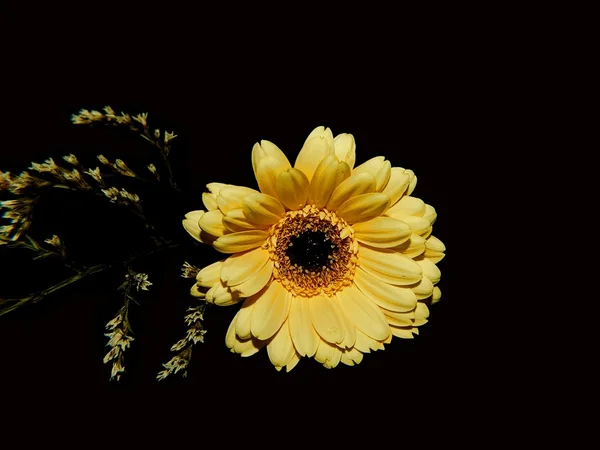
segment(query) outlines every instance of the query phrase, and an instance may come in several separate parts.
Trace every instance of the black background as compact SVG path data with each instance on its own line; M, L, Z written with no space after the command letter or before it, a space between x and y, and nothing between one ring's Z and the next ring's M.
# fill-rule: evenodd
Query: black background
M81 108L100 110L105 105L133 114L148 111L150 125L177 133L171 157L176 179L185 195L154 187L144 192L144 201L167 234L181 239L182 246L138 265L153 281L150 291L139 294L140 306L132 305L131 322L136 337L125 358L126 371L120 382L109 382L110 367L101 362L107 350L104 326L122 305L117 289L124 274L118 270L97 275L26 308L0 318L0 385L10 386L22 406L48 394L64 401L87 401L98 394L106 398L124 398L131 393L142 393L147 402L170 397L173 407L185 405L193 410L207 404L221 406L234 397L242 414L252 407L280 405L283 410L301 404L326 405L367 401L375 408L387 406L426 421L437 415L449 415L456 404L478 404L495 393L484 381L491 349L485 350L483 298L472 277L473 266L482 262L467 252L477 226L476 202L468 195L500 146L498 106L505 88L497 66L486 57L496 43L476 44L458 29L452 36L416 34L407 42L405 34L389 27L367 41L338 37L333 44L318 46L277 45L276 32L248 42L243 34L227 45L223 35L196 28L188 35L171 35L168 44L114 28L98 32L72 24L48 42L41 34L32 46L14 45L7 49L9 82L2 113L3 142L0 157L0 170L18 172L33 162L72 153L94 168L99 152L112 159L119 157L141 174L148 163L161 163L155 149L134 134L112 128L73 126L69 117ZM431 318L414 340L394 339L384 350L368 354L360 365L327 370L312 359L303 359L291 373L275 371L264 350L247 359L229 352L224 343L225 332L238 307L210 307L206 313L207 341L195 347L187 379L175 376L158 383L154 377L171 356L168 348L186 332L182 317L194 300L188 293L192 281L179 277L183 260L201 266L219 259L219 254L206 246L198 246L179 226L186 211L202 208L201 195L207 183L215 181L256 187L250 160L252 145L264 138L277 144L293 162L307 135L318 125L330 127L335 135L345 132L355 135L358 163L383 154L393 165L413 169L419 180L414 194L435 207L439 215L433 233L447 245L447 257L440 262L442 300L431 308ZM52 194L33 223L71 238L70 250L84 261L117 257L125 245L145 245L137 222L115 208L63 194ZM52 281L58 269L51 265L32 266L25 258L6 259L3 253L1 287L11 294ZM12 42L20 42L19 30L14 30Z

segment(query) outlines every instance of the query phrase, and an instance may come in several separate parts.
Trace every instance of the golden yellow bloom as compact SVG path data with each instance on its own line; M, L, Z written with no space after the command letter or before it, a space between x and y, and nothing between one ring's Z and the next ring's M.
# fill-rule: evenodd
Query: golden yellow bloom
M445 245L430 233L437 215L435 209L412 195L417 179L411 170L395 167L381 155L355 167L355 141L351 134L333 135L330 129L320 126L311 132L292 166L282 151L266 139L254 145L251 159L259 190L221 183L209 183L202 199L206 209L189 212L182 224L192 237L230 256L200 270L191 294L221 306L243 302L227 331L226 344L234 353L249 356L266 346L269 358L278 371L285 366L288 372L304 357L312 357L329 369L341 363L349 365L361 363L364 353L383 348L394 337L411 338L427 320L430 306L440 299L441 293L437 285L441 273L436 264L444 257Z

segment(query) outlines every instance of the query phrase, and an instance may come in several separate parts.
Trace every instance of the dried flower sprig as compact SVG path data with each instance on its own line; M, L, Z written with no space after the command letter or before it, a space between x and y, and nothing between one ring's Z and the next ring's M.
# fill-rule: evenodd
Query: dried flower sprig
M100 162L105 165L110 167L114 172L127 177L136 178L141 179L138 175L130 169L122 159L116 159L114 163L109 161L104 155L98 155L97 157Z
M200 305L189 307L187 311L188 313L184 318L188 329L185 337L181 339L171 347L171 351L176 353L168 362L163 364L164 370L158 373L157 378L160 382L170 375L183 371L183 376L187 377L187 368L191 359L193 345L199 342L204 342L204 335L207 333L203 326L204 313L207 303L202 299ZM184 278L195 278L201 269L191 264L186 261L181 268L181 276Z
M7 241L17 241L21 235L28 230L32 219L33 207L40 197L39 193L47 188L57 188L90 193L102 197L106 197L112 202L127 207L136 215L147 222L139 195L128 192L125 188L108 187L103 178L99 168L85 170L80 164L76 156L72 154L63 156L65 162L78 167L67 169L56 163L53 158L48 158L42 163L32 162L29 169L39 173L43 178L33 176L27 171L22 171L17 177L7 172L0 172L0 191L8 191L18 198L0 201L0 209L3 218L11 221L10 225L0 225L0 246ZM118 159L112 164L101 155L97 158L102 162L111 166L116 173L125 176L139 178L122 160ZM98 186L92 186L82 177L86 174L93 178Z
M106 324L106 331L105 336L109 338L107 346L111 347L103 360L104 364L112 363L111 374L110 379L119 381L122 374L125 370L124 361L124 353L134 339L132 335L133 333L129 320L129 307L131 301L137 303L131 292L134 289L139 292L141 290L147 290L152 283L148 281L148 275L144 273L138 273L129 269L129 273L125 276L125 280L119 288L124 294L124 304L112 320Z
M186 261L183 265L181 269L182 273L181 276L184 278L196 278L197 275L200 270L201 269L197 267L192 265Z
M2 225L0 228L0 245L19 240L22 235L28 230L32 222L33 209L39 197L35 196L29 196L6 200L0 200L0 217L10 221L10 225Z
M203 325L204 315L207 303L202 299L201 304L187 309L188 314L185 317L185 322L188 327L186 335L171 347L171 351L176 353L168 362L163 364L164 370L160 371L157 376L158 381L163 380L170 375L183 371L182 376L187 377L187 369L191 359L193 346L199 342L203 343L206 331Z
M178 136L173 133L156 129L152 131L148 123L148 113L144 112L133 116L122 112L118 116L110 106L105 106L102 112L95 110L81 109L78 114L73 114L71 119L73 123L78 125L82 124L86 125L95 124L109 124L117 126L126 126L159 149L164 161L168 174L169 182L173 188L177 188L168 157L171 149L171 141Z
M129 317L129 306L132 301L137 303L133 295L134 291L147 290L152 285L147 274L134 272L130 268L135 261L166 249L178 246L178 242L153 234L154 227L145 217L142 198L138 195L107 180L114 174L135 179L145 182L150 181L141 177L121 159L110 160L103 155L97 155L100 166L86 168L73 153L62 156L64 167L59 159L47 158L43 163L32 162L28 168L17 175L0 171L0 194L9 193L15 198L0 199L0 244L10 248L22 248L34 253L33 260L55 257L65 266L73 270L74 274L47 288L19 298L0 298L0 316L23 306L36 303L47 296L88 276L126 264L128 272L123 283L118 289L124 293L124 304L106 326L107 344L110 348L103 359L105 364L111 363L111 380L119 380L125 370L125 352L134 340ZM54 233L41 244L27 233L31 225L34 208L44 189L65 189L96 195L117 204L125 206L142 219L154 240L155 246L146 252L129 255L125 261L85 266L69 259L64 240ZM108 105L102 112L82 110L71 118L74 124L102 123L128 127L158 148L164 160L171 188L178 191L168 160L172 140L177 136L173 133L149 128L147 112L133 116L125 113L117 114ZM171 374L182 372L186 376L193 345L204 340L203 314L207 303L203 303L189 308L184 320L188 328L185 336L170 348L175 354L172 359L163 365L164 370L158 374L159 381ZM190 278L196 276L200 269L186 262L182 269L182 276ZM161 183L161 177L155 165L148 163L147 168L157 181ZM101 166L106 166L108 174L100 170Z

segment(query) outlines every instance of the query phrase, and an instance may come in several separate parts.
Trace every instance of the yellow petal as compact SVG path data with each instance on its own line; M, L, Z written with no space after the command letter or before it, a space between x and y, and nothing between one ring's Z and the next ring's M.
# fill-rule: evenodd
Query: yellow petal
M434 236L430 236L426 241L425 245L428 250L433 250L442 253L446 251L446 247L445 246L441 240Z
M431 226L428 220L421 217L411 216L407 216L400 219L407 224L411 229L413 233L417 234L422 235L429 231Z
M441 272L439 268L431 261L423 256L419 256L414 260L422 269L423 276L427 277L434 285L438 283L441 277Z
M249 220L245 215L242 208L239 208L228 211L222 220L224 226L227 231L232 232L260 229L266 229L270 227L270 225L265 225L257 224Z
M347 200L336 210L336 214L344 219L351 224L358 222L368 221L369 220L379 216L388 208L390 199L387 195L379 193L368 193L355 196Z
M332 194L326 206L330 210L335 211L345 202L351 198L363 194L375 192L376 184L375 177L365 171L364 173L353 174L348 178L341 182Z
M294 167L304 173L310 182L319 163L327 156L332 153L333 137L330 128L318 127L309 135L295 161Z
M417 216L419 217L423 215L425 211L425 203L421 199L414 197L408 196L404 196L393 206L386 211L385 215L396 218L402 220L406 217L411 216Z
M247 196L259 193L254 189L242 186L228 185L220 190L219 194L216 197L217 205L224 215L225 214L232 209L241 208L244 200Z
M240 354L245 357L255 354L264 346L265 342L254 339L241 339L235 334L236 322L238 315L236 315L230 324L227 331L225 341L228 348L233 352Z
M295 168L291 168L281 172L276 181L276 190L278 197L285 207L291 210L297 210L304 207L308 198L309 180L303 172Z
M214 248L218 251L224 253L238 253L258 247L265 242L269 235L268 232L260 230L253 230L249 231L242 231L224 235L218 238L213 244Z
M353 174L365 172L369 173L375 177L376 181L376 191L381 192L386 187L391 175L391 163L382 156L378 156L370 159L353 169Z
M350 176L351 171L348 165L344 162L338 162L336 155L329 155L320 162L315 171L309 187L309 201L318 208L323 208L327 203L336 187L343 181Z
M270 157L262 158L256 167L255 174L260 191L265 194L270 195L277 198L276 187L276 180L281 172L290 168L289 163L283 164L279 161Z
M377 305L388 310L398 312L404 312L412 310L416 307L417 301L416 295L412 289L393 285L380 280L372 276L360 268L356 269L354 282L360 291Z
M405 339L413 339L414 337L412 331L412 327L402 327L390 326L391 331L394 336Z
M384 349L383 343L372 338L366 335L358 328L356 331L356 339L355 348L363 353L370 353L371 350L375 351Z
M202 199L203 203L207 209L208 211L212 211L218 209L218 206L215 194L204 192L202 195Z
M326 141L329 147L333 147L334 138L331 129L327 127L321 126L316 126L311 132L308 136L306 140L307 141L313 138L318 137Z
M224 226L222 222L223 215L220 210L214 210L206 213L201 216L198 223L201 229L205 232L213 236L218 237L222 236L225 230Z
M269 259L269 251L259 247L248 251L235 254L225 260L221 268L221 280L229 286L233 286L238 285L246 281L261 270Z
M299 363L300 359L300 355L298 355L295 351L294 354L290 360L286 365L286 373L288 373Z
M389 326L380 308L364 295L355 285L351 285L336 293L341 308L344 314L355 326L365 334L370 337L377 340L385 340L390 334Z
M343 351L341 357L341 363L351 366L358 364L362 361L363 355L360 351L355 348L351 348Z
M308 302L312 299L297 297L292 297L289 315L289 326L291 337L297 352L302 356L312 357L316 352L320 339L313 327L310 315Z
M343 133L336 136L333 141L334 150L335 154L339 160L345 162L351 170L354 166L356 157L356 147L355 140L352 134Z
M385 187L382 192L390 197L390 205L394 205L400 199L407 189L409 185L410 177L403 168L397 167L392 167L389 181Z
M290 293L278 282L271 282L268 286L256 294L257 297L252 314L251 321L251 331L254 336L261 340L266 340L272 337L287 319L290 306ZM289 334L286 325L286 333Z
M374 247L395 247L407 241L410 237L412 233L410 227L402 221L389 217L380 216L365 222L355 223L353 227L355 234L355 238L359 241Z
M245 299L241 307L236 316L235 328L235 332L237 336L241 339L249 339L252 337L251 330L251 317L255 302L257 298L255 297Z
M284 214L285 210L283 206L279 200L269 195L258 193L246 197L243 202L243 211L245 216L252 222L263 225L271 225L277 223Z
M428 228L423 231L424 232L418 233L425 239L427 239L431 234L433 228L430 225Z
M205 293L203 289L202 291L200 288L197 284L195 284L191 287L190 292L190 294L195 297L198 298L205 298L206 291Z
M236 340L235 328L238 315L236 314L230 323L230 324L226 333L225 342L226 342L226 346L232 350L233 351L237 338Z
M259 341L255 339L250 339L246 340L240 340L238 344L233 350L237 353L241 355L239 356L246 357L251 356L255 354L265 345L265 341Z
M386 249L375 249L361 244L359 247L358 260L359 266L371 275L383 281L396 285L405 285L414 284L420 281L422 272L421 267L413 260L397 252Z
M342 315L345 321L346 327L346 333L343 342L339 346L342 348L351 348L354 346L356 339L356 328L354 324L343 314ZM339 300L336 295L335 299L339 307ZM340 309L341 311L341 306Z
M335 346L332 346L332 350L328 356L326 361L323 365L324 367L328 369L337 367L337 366L341 360L342 353L341 349ZM329 345L331 344L326 344Z
M427 323L427 319L429 316L429 310L426 304L422 302L419 302L416 309L415 310L415 316L413 326L420 326L426 323Z
M412 326L415 315L415 311L403 312L404 313L399 312L395 312L386 310L382 310L389 324L391 325L404 327L405 326Z
M414 292L418 300L422 300L427 298L431 296L434 290L434 286L432 282L427 277L423 277L420 282L413 286L410 286L411 290Z
M206 185L206 186L209 190L211 194L218 195L221 189L227 186L229 186L228 185L224 183L213 182Z
M442 241L437 238L433 236L429 236L425 242L426 249L423 255L434 263L436 264L444 258L446 248Z
M294 356L296 352L292 343L289 331L288 322L284 321L279 330L267 345L268 356L273 365L280 368L286 366Z
M441 291L439 287L435 286L433 290L431 303L432 305L438 302L441 298Z
M251 160L252 158L252 168L256 176L258 167L263 160L268 158L274 161L277 166L287 168L291 166L285 154L273 143L267 140L263 140L259 143L257 143L253 146Z
M181 222L185 230L195 239L200 242L205 242L201 237L201 230L198 224L200 218L205 214L205 210L199 210L190 212L185 215L186 218Z
M324 341L336 344L343 342L346 331L345 321L342 312L334 298L319 294L308 299L309 309L311 320L314 328Z
M239 292L240 296L244 297L248 297L257 293L270 281L274 265L272 260L268 259L262 268L255 273L247 280L242 283L231 288L234 292Z
M436 220L437 216L437 213L434 207L430 205L426 204L425 207L425 211L423 215L423 218L427 219L430 223L432 226Z
M206 294L205 299L208 302L220 306L229 306L237 303L242 300L238 293L234 292L229 288L221 282L219 282L210 288Z
M319 344L317 350L315 354L314 359L323 365L333 354L333 346L325 341L319 340Z
M417 178L413 171L409 169L407 172L409 175L410 179L409 186L407 190L406 195L411 195L415 188L417 183Z
M211 264L201 269L197 274L196 279L199 286L211 288L216 284L220 282L220 276L221 268L223 264L223 260Z
M417 234L412 233L409 240L398 246L390 250L397 251L401 253L405 256L410 258L414 258L422 254L425 250L425 238Z

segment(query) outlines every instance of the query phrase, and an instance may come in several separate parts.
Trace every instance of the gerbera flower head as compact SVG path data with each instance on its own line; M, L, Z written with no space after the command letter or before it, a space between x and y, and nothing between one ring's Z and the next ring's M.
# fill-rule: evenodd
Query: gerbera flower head
M285 367L288 372L304 357L314 358L329 369L341 363L352 366L361 362L365 353L382 349L394 338L412 338L427 321L430 306L440 299L438 262L444 257L445 245L432 235L432 226L437 216L434 208L412 194L417 180L413 171L393 166L381 155L355 166L356 148L352 134L333 135L330 129L320 126L309 134L293 165L274 143L264 140L253 145L251 162L259 189L220 183L210 183L202 198L206 210L191 211L183 221L183 227L198 241L209 244L228 256L200 270L190 293L218 305L242 304L227 330L225 342L232 352L249 357L265 346L270 360L277 370Z

